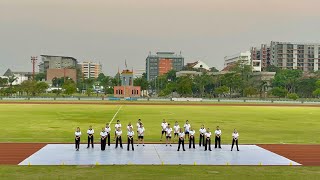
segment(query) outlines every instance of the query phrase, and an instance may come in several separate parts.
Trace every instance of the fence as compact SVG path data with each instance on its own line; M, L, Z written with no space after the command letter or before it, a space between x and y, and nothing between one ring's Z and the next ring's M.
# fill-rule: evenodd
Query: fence
M167 102L171 101L178 102L192 102L215 103L267 103L290 104L320 104L320 100L318 99L301 99L297 100L281 99L245 99L247 98L231 99L217 98L213 99L193 98L127 98L107 97L0 97L0 101L130 101L149 102L147 101L154 102Z

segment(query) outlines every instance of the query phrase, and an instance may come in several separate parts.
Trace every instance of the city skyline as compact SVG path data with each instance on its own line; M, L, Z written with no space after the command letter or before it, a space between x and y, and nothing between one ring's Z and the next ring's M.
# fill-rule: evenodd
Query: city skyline
M249 50L249 48L258 46L262 43L267 43L271 41L300 42L307 42L320 43L320 25L316 23L319 17L318 9L320 2L313 0L300 1L296 0L284 0L280 2L273 0L267 2L258 0L229 1L215 0L202 0L197 2L185 0L170 0L156 1L138 0L133 2L128 0L115 1L111 0L107 1L95 0L89 2L82 0L71 0L66 2L62 0L51 1L29 0L25 1L11 0L0 0L0 7L0 73L2 74L9 68L15 71L32 71L31 56L44 54L70 56L77 58L81 62L89 59L95 62L100 62L103 66L102 72L109 75L114 75L120 69L125 68L124 61L127 60L128 68L140 69L145 67L145 60L150 52L155 53L159 51L170 51L178 53L181 51L186 63L198 60L206 62L210 67L214 66L219 69L223 69L224 56Z

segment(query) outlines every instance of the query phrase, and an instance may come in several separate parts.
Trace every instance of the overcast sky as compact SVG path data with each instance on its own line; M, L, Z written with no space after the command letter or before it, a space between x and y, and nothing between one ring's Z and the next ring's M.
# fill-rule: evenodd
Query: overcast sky
M272 40L277 41L308 42L320 42L320 0L314 0L168 0L0 0L0 75L9 67L14 71L32 71L30 56L43 54L73 56L80 61L89 60L103 63L103 73L114 76L118 67L123 68L125 58L129 68L140 69L145 68L145 60L149 52L166 51L182 52L186 62L201 60L205 62L210 66L223 67L223 56L231 55L248 50L252 46L258 46L262 43L268 43Z

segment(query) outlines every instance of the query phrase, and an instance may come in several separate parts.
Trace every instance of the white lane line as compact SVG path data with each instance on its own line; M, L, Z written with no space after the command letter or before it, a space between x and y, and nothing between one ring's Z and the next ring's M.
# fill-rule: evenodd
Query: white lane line
M110 122L109 123L109 127L113 121L121 109L123 105L121 105L118 110L114 115Z

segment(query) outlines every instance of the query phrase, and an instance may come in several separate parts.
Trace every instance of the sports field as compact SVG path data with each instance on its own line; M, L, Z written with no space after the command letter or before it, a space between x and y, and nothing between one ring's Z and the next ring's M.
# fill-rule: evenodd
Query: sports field
M182 127L187 118L197 133L201 123L213 131L218 124L222 130L222 144L230 144L232 129L237 128L240 135L240 144L319 144L320 112L318 107L288 107L266 106L204 106L162 105L96 104L0 104L0 119L3 128L0 132L0 142L55 143L73 143L74 131L78 125L84 135L88 127L92 125L96 132L96 142L99 143L98 133L105 124L110 122L113 130L116 119L120 119L123 126L130 122L135 126L137 119L141 118L146 130L145 141L151 143L160 143L160 125L163 118L172 124L177 120ZM106 175L118 176L120 179L134 176L138 179L149 179L153 177L163 177L169 179L184 179L213 178L217 179L230 178L243 179L248 177L262 179L278 178L285 179L317 179L320 175L320 167L299 167L287 166L283 167L257 166L250 167L246 166L234 167L222 166L138 166L134 165L122 166L33 166L28 167L0 165L1 176L7 179L15 179L20 176L29 179L33 177L48 175L48 179L67 178L67 174L72 174L74 178L80 179L85 178L86 174L91 173L93 177L100 178ZM86 138L82 138L82 143L86 143Z
M221 106L177 106L155 105L77 105L71 104L50 105L52 104L42 105L16 104L14 105L0 104L0 114L1 124L3 128L0 132L0 142L68 142L73 143L73 137L76 126L79 126L84 134L90 124L96 131L97 136L101 129L106 123L110 123L117 111L120 110L111 124L112 130L117 119L121 120L122 125L125 126L130 122L135 126L138 119L141 118L146 129L145 138L145 142L159 142L161 129L160 125L163 118L173 125L176 120L182 127L187 118L197 133L202 123L213 131L218 124L222 130L223 136L223 144L231 144L231 134L234 128L238 129L240 136L240 143L245 144L267 144L271 143L276 144L288 143L303 144L315 144L320 143L320 132L318 127L320 127L320 114L319 107L272 107L233 106L229 107ZM85 137L81 141L86 142Z

